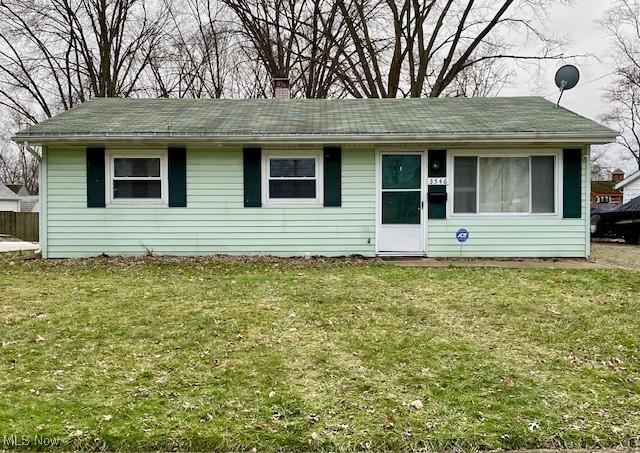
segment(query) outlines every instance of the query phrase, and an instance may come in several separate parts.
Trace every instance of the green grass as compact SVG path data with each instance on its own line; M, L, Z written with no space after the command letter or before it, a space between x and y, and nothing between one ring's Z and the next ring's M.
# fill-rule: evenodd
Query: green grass
M106 449L335 450L447 448L477 449L638 445L640 432L640 273L611 270L521 270L466 268L410 269L365 262L258 260L139 260L32 261L0 264L0 435L39 436L62 441L60 448ZM39 448L32 442L23 448Z

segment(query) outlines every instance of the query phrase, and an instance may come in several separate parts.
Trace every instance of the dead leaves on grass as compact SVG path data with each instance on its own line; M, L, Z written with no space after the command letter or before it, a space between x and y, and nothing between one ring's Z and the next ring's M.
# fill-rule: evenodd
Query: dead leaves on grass
M586 366L595 369L608 369L618 373L623 373L627 371L627 367L624 364L623 360L617 357L607 358L608 359L597 357L598 356L591 358L579 357L575 355L570 355L566 358L570 364L575 367L582 367Z

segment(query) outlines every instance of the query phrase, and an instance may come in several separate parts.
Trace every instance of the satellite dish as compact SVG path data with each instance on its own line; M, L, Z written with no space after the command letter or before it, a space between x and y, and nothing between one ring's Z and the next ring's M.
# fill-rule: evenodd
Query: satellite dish
M557 86L560 90L560 96L557 103L556 107L558 107L563 94L565 90L569 90L575 87L578 83L580 78L580 74L578 68L573 65L565 65L558 69L555 76L555 82Z
M580 77L579 69L573 65L565 65L559 69L556 73L555 78L555 82L558 87L561 91L565 90L569 90L575 87L579 81Z

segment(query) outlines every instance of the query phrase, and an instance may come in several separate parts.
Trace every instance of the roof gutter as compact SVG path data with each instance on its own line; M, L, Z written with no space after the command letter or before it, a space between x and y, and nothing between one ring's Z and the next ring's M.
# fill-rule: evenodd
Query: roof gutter
M487 134L360 134L356 135L346 134L323 134L261 135L233 135L162 133L114 134L65 134L15 135L11 139L19 143L45 144L56 143L136 142L149 141L176 143L197 143L208 142L238 144L273 143L327 144L334 143L351 143L368 144L391 143L501 143L541 143L556 142L570 144L606 144L615 141L617 133L613 131L609 133L529 133Z

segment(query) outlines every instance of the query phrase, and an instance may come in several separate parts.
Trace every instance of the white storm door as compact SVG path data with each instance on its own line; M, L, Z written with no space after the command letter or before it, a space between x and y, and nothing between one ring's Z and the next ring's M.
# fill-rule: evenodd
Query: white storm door
M422 153L381 153L378 168L379 175L378 220L378 252L382 254L396 254L419 255L424 254L424 244L422 202L423 197L422 182Z

